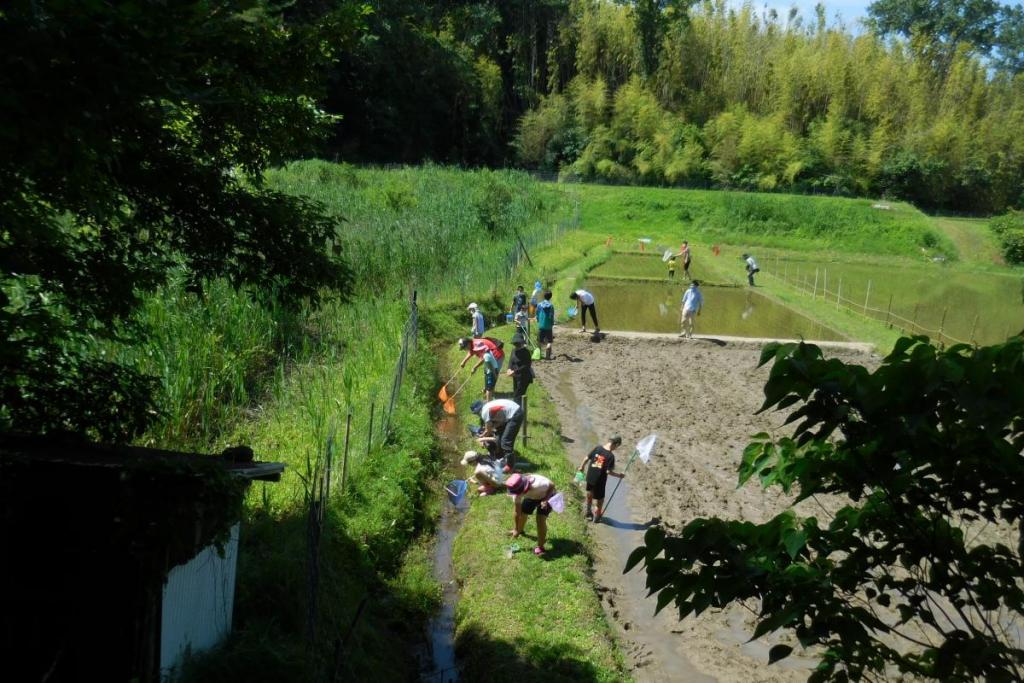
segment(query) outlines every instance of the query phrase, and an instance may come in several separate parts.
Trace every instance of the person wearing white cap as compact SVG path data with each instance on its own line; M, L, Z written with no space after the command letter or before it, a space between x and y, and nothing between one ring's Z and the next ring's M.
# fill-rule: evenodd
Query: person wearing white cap
M471 314L472 320L471 337L478 338L483 336L485 327L483 315L480 312L476 303L475 302L468 305L467 309Z

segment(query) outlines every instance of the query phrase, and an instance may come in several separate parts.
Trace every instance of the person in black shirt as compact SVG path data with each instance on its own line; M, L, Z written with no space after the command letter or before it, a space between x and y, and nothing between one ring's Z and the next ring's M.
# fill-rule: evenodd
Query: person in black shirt
M615 457L613 451L621 445L622 439L618 436L613 436L602 446L595 447L586 457L579 467L578 472L585 472L587 497L586 506L586 518L598 522L603 513L603 503L605 496L607 479L609 475L622 479L625 474L614 471L615 463ZM592 504L596 500L596 512L592 511Z
M523 335L516 333L511 340L515 348L512 353L507 375L513 378L513 400L521 406L528 387L533 381L532 361L530 350L525 347L526 340Z

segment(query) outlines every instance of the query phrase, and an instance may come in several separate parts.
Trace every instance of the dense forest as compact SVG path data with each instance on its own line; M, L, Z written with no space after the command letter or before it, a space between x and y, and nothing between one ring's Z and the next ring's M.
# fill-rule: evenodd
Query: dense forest
M728 6L721 0L699 4L658 0L505 0L425 3L395 0L376 2L366 9L362 35L352 48L342 51L329 79L326 109L343 117L326 151L350 161L413 162L426 159L467 164L514 164L572 177L600 181L898 197L932 209L993 213L1024 204L1024 17L1024 10L986 0L913 3L879 0L870 7L870 19L856 27L829 22L823 5L812 17Z

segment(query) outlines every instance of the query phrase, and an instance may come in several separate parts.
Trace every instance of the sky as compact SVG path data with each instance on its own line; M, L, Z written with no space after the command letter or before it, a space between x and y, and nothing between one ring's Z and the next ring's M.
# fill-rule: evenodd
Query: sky
M838 14L849 29L856 31L858 27L858 20L867 17L867 8L872 0L823 0L826 10L827 23L834 26ZM797 7L806 24L814 18L815 14L814 9L818 0L749 0L756 10L775 9L780 18L785 18L788 14L790 7ZM727 4L731 6L740 7L744 4L744 0L728 0Z

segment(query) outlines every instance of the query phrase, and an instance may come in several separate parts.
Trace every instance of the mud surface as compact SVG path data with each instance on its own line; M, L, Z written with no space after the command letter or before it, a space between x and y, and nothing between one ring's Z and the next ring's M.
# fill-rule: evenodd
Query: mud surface
M644 529L656 520L671 531L697 516L718 516L762 522L784 509L785 499L775 490L766 492L753 484L736 489L738 463L751 434L781 429L784 414L754 415L761 404L769 367L757 369L760 346L698 340L606 338L598 344L572 330L556 330L555 361L534 363L537 376L555 400L569 456L577 465L589 449L615 432L624 438L618 469L623 468L635 441L654 431L660 436L656 452L649 465L635 462L602 523L592 527L598 546L597 581L604 606L619 635L633 675L637 681L804 681L815 662L798 654L768 667L768 649L781 640L773 637L746 643L756 620L742 605L679 622L671 607L654 617L655 600L646 598L641 569L622 575L625 558L642 540ZM870 366L876 365L869 355L840 350L831 355Z

